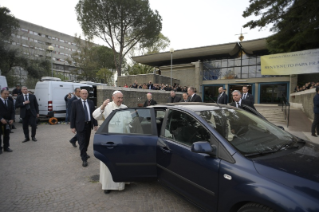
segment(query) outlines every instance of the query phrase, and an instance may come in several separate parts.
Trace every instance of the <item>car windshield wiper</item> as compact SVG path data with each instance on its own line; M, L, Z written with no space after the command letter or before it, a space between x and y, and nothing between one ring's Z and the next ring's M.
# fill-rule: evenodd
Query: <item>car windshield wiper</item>
M255 156L260 155L264 155L274 153L278 151L276 150L270 150L266 151L256 152L244 154L245 157Z

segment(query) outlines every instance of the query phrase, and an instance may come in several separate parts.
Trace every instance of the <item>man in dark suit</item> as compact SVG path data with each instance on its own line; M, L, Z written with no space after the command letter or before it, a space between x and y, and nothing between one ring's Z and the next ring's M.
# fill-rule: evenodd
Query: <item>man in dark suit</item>
M87 160L90 156L87 155L87 151L90 139L91 131L91 129L97 130L97 126L98 126L97 122L92 115L92 114L95 109L93 101L92 101L86 98L88 98L88 91L84 89L82 89L80 94L81 98L82 99L73 101L72 106L72 111L70 123L71 131L75 134L77 131L77 135L80 147L80 154L82 161L82 166L84 167L88 166Z
M314 119L313 121L311 130L312 136L317 137L317 136L319 133L319 86L317 86L316 89L316 94L313 99L314 109L313 107L314 115ZM317 135L315 134L315 130L317 130Z
M148 85L147 83L147 89L148 89L152 90L154 87L154 86L150 80Z
M151 105L155 105L158 103L156 101L152 99L152 94L151 93L147 93L147 99L144 104L143 107L146 107Z
M243 93L242 94L242 99L244 99L251 102L252 105L254 105L254 98L252 94L248 93L249 90L247 86L243 86L242 89Z
M182 100L179 102L188 102L188 94L187 93L183 93L182 96Z
M22 142L24 143L30 140L29 135L29 124L32 128L31 135L33 141L38 141L35 137L36 133L36 120L39 116L39 112L38 103L36 98L33 94L29 94L28 92L28 88L24 85L21 90L22 90L22 95L17 96L16 104L16 108L20 107L20 116L22 119L24 135L25 135L25 140Z
M12 151L9 147L9 143L11 127L15 118L15 112L13 104L13 102L8 99L9 95L9 91L8 91L4 89L2 90L1 91L0 110L0 155L2 152L2 132L3 134L3 150L6 152L12 152Z
M175 91L170 91L170 97L169 97L167 102L169 103L180 102L181 100L181 98L177 96L176 95Z
M245 109L243 106L244 105L246 105L254 109L255 110L256 110L253 104L249 101L245 99L243 99L242 100L240 91L236 90L235 89L232 93L233 99L234 100L230 105L235 107ZM250 112L249 110L246 111Z
M188 102L202 102L202 100L200 96L196 94L195 93L195 88L193 87L189 87L187 91L189 98L188 97Z
M79 88L75 88L74 92L74 96L70 99L68 100L67 107L68 112L69 120L71 120L72 109L72 105L73 101L78 100L82 97L80 97L81 89ZM78 141L77 134L75 134L73 138L72 137L70 141L69 142L74 146L72 147L77 147L76 142Z
M217 99L217 103L222 104L227 104L228 100L228 95L224 92L224 88L222 87L221 86L218 90L219 94Z

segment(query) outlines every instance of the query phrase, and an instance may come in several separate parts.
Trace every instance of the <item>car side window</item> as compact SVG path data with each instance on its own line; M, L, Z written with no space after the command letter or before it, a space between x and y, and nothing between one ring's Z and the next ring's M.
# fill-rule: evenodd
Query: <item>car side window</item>
M170 110L168 116L164 133L164 137L172 139L180 143L190 146L195 142L200 141L205 141L210 142L210 133L201 125L199 121L198 121L193 117L185 113L178 111L174 110Z
M108 133L113 133L134 134L152 134L152 129L151 124L152 126L150 109L144 108L146 109L130 109L117 111L111 119L107 125Z

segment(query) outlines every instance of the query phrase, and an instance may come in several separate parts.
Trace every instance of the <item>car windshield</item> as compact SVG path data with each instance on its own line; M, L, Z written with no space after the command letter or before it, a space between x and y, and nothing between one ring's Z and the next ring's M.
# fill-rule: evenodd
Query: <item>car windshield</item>
M296 138L290 134L282 130L276 126L248 112L243 110L227 109L219 109L221 110L201 111L196 113L206 120L206 122L215 128L217 132L221 135L235 147L239 151L243 154L247 156L251 154L258 154L263 153L274 152L280 150L284 146L292 143Z

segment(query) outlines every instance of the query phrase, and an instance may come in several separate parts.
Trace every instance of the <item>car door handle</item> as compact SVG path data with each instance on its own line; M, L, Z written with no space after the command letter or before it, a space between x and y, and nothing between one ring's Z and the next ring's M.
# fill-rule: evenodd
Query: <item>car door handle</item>
M163 152L166 153L171 153L171 151L168 147L164 146L166 147L160 147Z
M106 146L106 147L111 149L112 148L116 146L117 145L113 142L107 142L101 145L105 146Z

